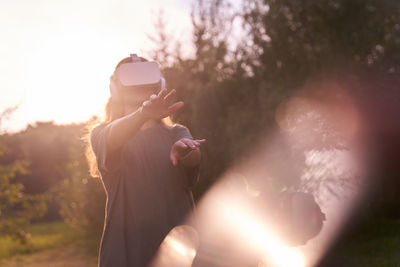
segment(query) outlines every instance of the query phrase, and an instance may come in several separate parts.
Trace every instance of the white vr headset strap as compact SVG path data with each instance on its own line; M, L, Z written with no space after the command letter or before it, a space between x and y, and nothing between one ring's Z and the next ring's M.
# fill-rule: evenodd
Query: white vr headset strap
M130 54L130 56L132 60L132 62L141 62L142 60L136 55L138 54Z
M164 77L161 77L161 86L160 91L164 89L166 86L166 82Z

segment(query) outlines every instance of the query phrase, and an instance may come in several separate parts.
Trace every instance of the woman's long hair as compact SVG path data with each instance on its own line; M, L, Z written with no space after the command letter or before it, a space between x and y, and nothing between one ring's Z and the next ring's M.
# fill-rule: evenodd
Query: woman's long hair
M86 130L83 139L86 144L86 148L85 153L89 168L90 175L93 177L100 177L100 173L98 169L96 158L91 145L90 136L93 129L102 124L106 124L110 123L115 120L124 116L125 115L124 106L122 101L114 99L110 96L104 108L103 114L99 117L95 117L89 120L86 126ZM117 64L116 69L122 64L132 62L132 58L128 57L123 59ZM161 123L168 125L173 125L172 121L170 117L162 119ZM147 59L140 57L141 61L148 61Z

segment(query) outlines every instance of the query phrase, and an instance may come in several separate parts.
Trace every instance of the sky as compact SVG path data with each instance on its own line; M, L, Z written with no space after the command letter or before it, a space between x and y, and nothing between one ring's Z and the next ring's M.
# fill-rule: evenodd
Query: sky
M9 120L2 121L0 131L13 132L25 129L27 125L39 121L53 121L60 124L86 121L92 116L100 113L109 96L109 78L119 60L134 52L146 56L154 44L149 40L148 35L154 34L158 14L162 9L167 26L167 30L184 40L191 37L190 7L192 0L149 0L143 1L127 0L0 0L0 113L9 107L18 106L17 110L12 114Z

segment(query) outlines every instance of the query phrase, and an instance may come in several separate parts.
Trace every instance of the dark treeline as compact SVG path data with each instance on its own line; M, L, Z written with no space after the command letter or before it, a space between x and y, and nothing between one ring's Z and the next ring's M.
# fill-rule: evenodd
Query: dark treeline
M400 216L398 153L400 132L399 123L396 117L399 112L400 34L400 5L399 1L377 0L316 0L304 1L244 0L238 10L221 0L195 1L192 12L193 38L194 55L189 58L182 57L179 49L187 45L173 39L173 33L168 33L159 25L159 35L154 37L157 48L153 51L154 59L160 62L169 87L177 90L177 97L185 102L185 108L173 117L174 121L187 125L195 137L208 139L204 149L200 183L194 194L198 200L223 172L240 161L262 136L267 136L278 129L275 116L279 104L294 94L298 89L311 82L328 78L339 83L356 84L348 93L354 98L361 112L365 115L367 140L377 149L373 158L376 169L372 176L379 180L375 201L375 211L392 216ZM47 211L42 220L56 220L62 218L71 224L84 229L102 229L105 196L99 179L90 178L84 156L84 143L81 138L84 133L84 125L55 125L51 123L38 123L16 134L2 136L1 142L4 147L0 163L2 167L20 161L26 162L27 171L14 173L13 183L23 184L22 192L27 195L47 195ZM240 27L240 39L232 37L233 25ZM7 218L1 205L0 210L0 226ZM321 87L317 91L322 96L325 88ZM1 198L4 203L10 199Z
M105 196L100 179L92 179L89 174L85 156L85 142L81 139L85 132L85 124L56 125L52 122L38 122L34 125L28 126L26 130L13 134L5 134L1 136L2 153L0 159L1 171L0 175L2 188L8 184L7 188L0 193L1 200L0 229L5 232L26 242L26 234L21 227L29 220L34 222L59 220L63 219L68 223L82 230L99 232L102 227L104 212ZM18 186L13 189L10 185Z
M278 105L307 85L327 80L343 85L353 98L364 117L366 126L365 135L378 149L375 156L380 162L376 162L377 179L381 180L383 190L391 190L398 187L394 179L387 178L398 172L396 164L386 165L396 160L395 148L398 143L399 127L396 116L399 110L400 32L400 4L394 1L334 1L330 0L300 1L250 1L243 1L240 11L236 12L224 1L197 1L192 13L193 31L193 42L195 49L195 57L191 59L182 59L176 49L168 50L168 34L160 34L159 49L154 56L167 66L164 71L170 88L177 88L179 97L185 101L187 108L174 118L191 128L196 136L207 138L206 155L202 168L202 184L196 193L199 197L219 176L225 169L239 161L261 136L266 136L277 129L275 116ZM242 25L242 38L238 41L232 40L232 25ZM324 86L315 89L318 100L324 100L324 92L330 90ZM328 145L321 143L320 148Z

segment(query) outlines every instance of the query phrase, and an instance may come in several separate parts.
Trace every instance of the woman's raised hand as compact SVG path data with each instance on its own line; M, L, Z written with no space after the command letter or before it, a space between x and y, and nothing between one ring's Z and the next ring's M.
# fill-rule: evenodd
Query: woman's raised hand
M141 113L145 119L150 119L159 120L168 116L175 112L184 106L184 102L180 101L173 103L172 100L177 90L173 89L169 92L165 87L158 94L154 94L150 96L149 100L145 101L139 109Z

